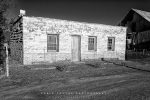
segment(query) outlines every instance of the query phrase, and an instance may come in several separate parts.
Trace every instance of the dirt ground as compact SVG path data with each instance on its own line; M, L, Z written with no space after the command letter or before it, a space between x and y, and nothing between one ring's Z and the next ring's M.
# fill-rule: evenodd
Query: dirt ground
M0 100L150 100L150 71L148 67L149 65L136 62L127 61L109 60L105 61L97 60L91 60L80 62L74 62L76 63L68 62L60 62L48 65L44 65L24 66L21 65L17 62L11 59L10 60L10 77L0 79Z

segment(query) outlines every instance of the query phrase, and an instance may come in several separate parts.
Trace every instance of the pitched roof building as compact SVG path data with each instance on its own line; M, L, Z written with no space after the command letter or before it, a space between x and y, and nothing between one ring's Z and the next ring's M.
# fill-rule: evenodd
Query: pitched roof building
M127 48L130 49L134 49L132 48L139 49L146 49L150 50L150 44L149 46L150 42L149 44L150 40L150 12L142 11L143 10L134 9L132 8L123 18L119 23L118 26L124 26L128 27L127 32L127 38L128 42L127 45L128 43Z

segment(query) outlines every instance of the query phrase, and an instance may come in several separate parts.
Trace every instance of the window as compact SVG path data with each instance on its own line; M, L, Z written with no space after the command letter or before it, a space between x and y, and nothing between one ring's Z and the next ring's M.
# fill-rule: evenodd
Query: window
M57 51L58 53L59 49L59 36L57 35L48 35L47 40L47 50L50 51Z
M108 37L108 50L110 51L114 51L115 47L115 37Z
M89 36L88 41L88 50L92 50L96 51L97 49L97 38L94 36Z

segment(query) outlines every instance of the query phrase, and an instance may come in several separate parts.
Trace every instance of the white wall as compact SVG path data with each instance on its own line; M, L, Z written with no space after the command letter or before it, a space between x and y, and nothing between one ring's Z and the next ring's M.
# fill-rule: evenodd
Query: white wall
M25 17L24 15L23 20L23 40L24 48L23 46L24 52L24 64L30 64L38 62L44 62L42 61L49 62L53 62L61 60L71 60L71 35L80 35L81 37L81 59L89 59L108 58L118 58L123 60L125 59L126 35L126 28L122 27L105 25L99 24L93 24L77 22L62 20L46 18L36 17ZM59 34L59 52L47 52L47 34ZM88 51L88 36L97 36L97 51L94 52ZM115 51L108 51L107 48L107 44L108 36L116 37L115 38Z

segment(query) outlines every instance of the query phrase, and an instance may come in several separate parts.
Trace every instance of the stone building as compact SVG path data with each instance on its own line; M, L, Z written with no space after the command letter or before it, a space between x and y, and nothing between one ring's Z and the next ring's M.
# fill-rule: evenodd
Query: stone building
M24 65L28 65L33 64L45 62L43 63L50 63L64 60L67 61L80 61L88 59L114 58L119 58L117 59L125 60L126 40L126 27L114 26L98 24L89 23L64 20L48 18L36 17L20 16L13 25L13 31L11 35L11 44L10 42L11 54L12 58L13 58L19 61Z

